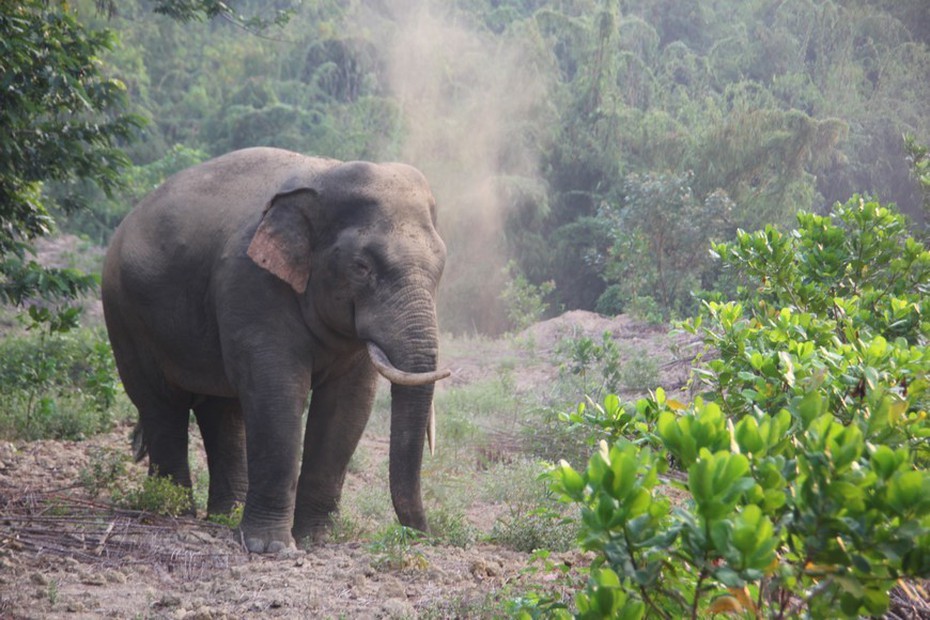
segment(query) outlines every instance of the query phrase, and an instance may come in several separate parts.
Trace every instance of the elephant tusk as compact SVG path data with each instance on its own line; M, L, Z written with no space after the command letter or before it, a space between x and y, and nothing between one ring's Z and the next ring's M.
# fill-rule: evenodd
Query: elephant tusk
M427 429L427 439L429 451L431 457L435 455L436 440L435 419L435 408L434 404L431 404Z
M393 366L384 352L380 347L372 342L368 342L367 347L370 359L378 372L392 383L407 386L416 386L434 383L451 375L451 371L447 369L420 373L413 373L400 370Z

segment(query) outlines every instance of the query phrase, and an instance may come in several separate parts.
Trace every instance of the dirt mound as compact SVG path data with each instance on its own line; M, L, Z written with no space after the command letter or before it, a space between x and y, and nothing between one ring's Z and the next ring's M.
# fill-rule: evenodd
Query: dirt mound
M654 326L637 320L627 315L621 315L610 317L583 310L571 310L559 316L533 325L521 332L517 338L533 342L542 350L551 350L565 339L589 338L599 342L603 334L607 333L616 340L654 340L665 335L668 331L666 326Z

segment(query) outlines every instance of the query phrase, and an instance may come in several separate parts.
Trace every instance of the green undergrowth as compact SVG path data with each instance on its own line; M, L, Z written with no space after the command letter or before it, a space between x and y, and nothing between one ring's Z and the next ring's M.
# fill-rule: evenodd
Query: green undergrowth
M11 440L62 439L79 439L110 430L117 421L130 415L131 408L119 384L109 345L102 330L83 328L64 333L50 333L40 330L28 331L18 335L8 334L0 342L0 437Z
M880 616L889 610L889 592L900 580L930 577L930 356L928 352L930 252L908 235L905 223L893 210L857 196L827 216L799 213L797 228L786 234L772 227L753 233L740 232L733 243L713 245L714 252L742 285L735 299L706 300L700 314L680 326L703 340L707 354L694 367L692 398L682 403L658 388L648 397L625 405L615 395L579 407L567 418L600 442L585 466L576 468L564 461L551 471L554 490L581 511L579 546L595 555L586 585L568 606L562 600L524 599L517 615L593 618L694 618L715 616L824 618ZM677 500L670 500L669 487L676 487Z

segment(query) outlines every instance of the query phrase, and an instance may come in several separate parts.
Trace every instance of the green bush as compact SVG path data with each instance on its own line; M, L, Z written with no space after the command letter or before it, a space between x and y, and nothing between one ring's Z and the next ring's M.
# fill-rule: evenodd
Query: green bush
M120 482L126 478L129 455L123 451L119 451L108 448L97 448L90 451L90 461L88 465L80 470L79 477L81 484L91 497L95 498L106 492L111 492L119 487Z
M703 392L690 405L667 399L663 390L629 408L609 397L592 421L599 435L608 437L581 472L562 462L552 473L556 490L582 510L581 548L597 553L586 588L575 600L578 617L700 617L724 612L748 616L833 618L882 615L889 607L889 591L900 578L930 577L930 423L927 419L930 355L926 347L930 330L926 317L930 253L908 236L902 218L886 207L856 197L826 217L800 213L798 229L786 235L771 227L754 234L740 233L733 243L713 246L717 256L744 281L743 300L706 304L702 313L682 327L704 338L712 360L694 370ZM671 502L662 482L682 488L688 500Z
M477 541L480 534L479 530L469 522L462 510L454 509L444 506L428 511L427 518L432 539L436 542L462 548L467 548L471 546Z
M521 272L514 261L510 261L503 271L507 281L500 297L505 306L508 320L512 330L518 332L523 330L540 320L549 308L549 304L544 299L554 291L556 284L552 281L547 281L537 285L532 284Z
M193 497L191 489L177 484L169 478L160 476L147 476L142 481L141 485L135 485L127 490L115 489L112 494L113 501L117 505L127 509L149 512L169 516L180 516L194 513Z
M566 519L562 515L547 508L524 511L512 509L509 513L496 521L488 538L497 544L521 552L530 553L543 549L553 551L566 551L572 547L577 533L577 526L575 522Z
M8 336L0 342L0 436L10 439L79 439L112 428L119 391L117 375L109 344L100 330L78 330L67 333L30 332L22 336Z
M376 535L369 544L368 549L373 556L372 563L373 567L379 570L390 570L423 569L428 568L428 561L423 553L415 547L427 536L422 532L396 523L388 526Z

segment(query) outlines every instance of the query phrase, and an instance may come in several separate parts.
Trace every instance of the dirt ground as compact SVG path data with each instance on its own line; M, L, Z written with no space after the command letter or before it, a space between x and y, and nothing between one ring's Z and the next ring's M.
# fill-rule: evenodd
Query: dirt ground
M539 588L569 597L586 558L577 552L554 554L545 563L526 554L480 541L465 548L417 541L399 558L374 548L369 540L349 538L343 542L327 542L273 557L245 553L234 530L199 519L162 517L116 509L105 501L91 499L79 479L96 451L128 451L129 421L110 433L81 442L51 441L0 443L0 618L160 618L199 619L258 617L305 618L423 618L492 617L502 613L501 602ZM442 365L454 373L442 388L447 390L490 378L504 365L511 368L516 390L543 389L559 374L554 352L562 338L587 336L597 341L609 330L628 353L646 349L661 362L660 374L665 385L683 385L686 369L670 351L667 330L640 324L626 317L609 318L586 312L573 312L538 324L513 338L458 340L443 353ZM366 454L364 467L350 469L346 496L378 481L369 474L386 462L387 437L369 429L359 449ZM483 534L488 534L504 507L477 496L466 511L469 522ZM142 465L137 465L132 474L142 475Z

